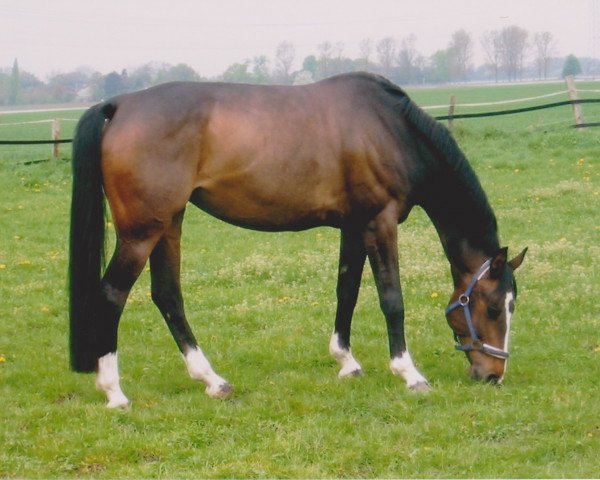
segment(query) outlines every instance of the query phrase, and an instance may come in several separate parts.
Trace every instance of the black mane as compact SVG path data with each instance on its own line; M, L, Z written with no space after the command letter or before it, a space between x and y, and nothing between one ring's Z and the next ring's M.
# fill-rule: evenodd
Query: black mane
M499 247L496 218L478 178L468 160L447 128L435 120L420 108L398 87L386 81L385 89L395 97L396 105L412 130L426 142L436 161L428 167L427 181L423 183L423 189L416 197L416 202L425 209L441 235L451 237L453 233L467 239L472 247L480 249L490 256L496 253ZM455 245L444 245L448 249L459 248Z

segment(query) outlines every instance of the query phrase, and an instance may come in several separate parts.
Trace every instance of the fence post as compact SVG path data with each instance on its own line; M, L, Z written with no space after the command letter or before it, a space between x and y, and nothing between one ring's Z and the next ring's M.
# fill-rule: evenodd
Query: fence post
M578 100L577 88L576 88L573 75L569 75L565 77L565 79L567 85L569 96L570 101L572 102L572 106L576 124L577 128L581 129L585 128L585 123L582 111L581 104L574 102Z
M456 102L455 95L451 95L450 97L450 101L448 115L448 128L451 132L453 129L453 120Z
M60 120L55 118L52 123L52 131L51 129L52 140L60 140ZM54 143L52 147L52 157L55 161L59 158L60 154L60 143Z

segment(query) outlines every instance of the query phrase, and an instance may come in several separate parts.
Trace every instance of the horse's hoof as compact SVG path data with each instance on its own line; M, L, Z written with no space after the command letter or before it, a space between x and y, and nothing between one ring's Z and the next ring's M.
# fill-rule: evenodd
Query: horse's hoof
M131 403L127 398L123 397L122 399L114 400L109 401L106 405L107 409L117 410L130 411L131 409Z
M213 398L217 398L221 399L226 398L231 395L233 391L233 387L228 383L226 382L220 385L215 388L208 387L206 390L207 395Z
M409 387L410 390L416 392L428 392L432 390L431 386L426 382L417 382Z
M348 369L341 369L338 375L338 378L342 379L354 377L359 377L363 375L363 369L359 367L360 368Z

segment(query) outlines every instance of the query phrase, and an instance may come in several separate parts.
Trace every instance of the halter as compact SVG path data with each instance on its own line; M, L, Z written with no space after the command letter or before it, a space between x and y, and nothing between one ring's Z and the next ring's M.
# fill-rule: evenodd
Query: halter
M460 295L458 299L450 304L445 311L446 315L457 308L462 307L470 334L471 338L471 344L463 345L460 344L458 335L454 332L454 337L456 342L455 349L462 351L480 351L488 355L499 358L505 359L509 357L509 353L503 350L485 343L481 341L476 332L471 313L470 305L470 296L477 282L482 279L485 274L490 270L491 259L487 259L482 265L474 276L463 294Z

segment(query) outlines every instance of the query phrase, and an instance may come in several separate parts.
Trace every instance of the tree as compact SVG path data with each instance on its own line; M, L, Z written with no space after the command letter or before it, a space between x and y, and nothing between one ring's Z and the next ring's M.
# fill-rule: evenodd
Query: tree
M265 54L260 56L254 57L253 61L252 76L253 76L252 83L263 84L269 83L270 77L268 65L269 61Z
M316 74L318 66L318 61L315 55L310 55L306 57L305 58L302 65L302 69L309 72L313 75L313 79Z
M465 81L467 78L467 73L471 66L471 60L473 53L473 42L470 34L462 28L452 34L448 50L448 52L451 57L452 70L456 78L461 81Z
M252 75L249 71L250 61L246 60L242 63L235 63L229 66L223 74L221 79L226 82L237 83L252 83Z
M397 48L395 39L391 37L385 37L378 42L376 47L378 59L382 69L383 74L388 77L390 77L392 73L392 69L394 66Z
M274 74L276 81L285 84L291 84L293 79L292 68L295 58L295 46L290 42L284 41L279 44L276 51L275 60L275 69Z
M167 81L198 81L201 79L197 72L190 66L184 63L180 63L170 68L169 68L167 77L169 80Z
M525 53L527 46L527 42L528 32L524 29L515 25L503 28L500 33L501 49L501 63L506 72L509 81L514 81L521 75Z
M570 75L576 76L582 72L581 66L576 56L571 54L566 57L562 72L563 78Z
M402 39L400 48L397 59L398 69L399 67L398 80L401 83L415 83L417 78L418 63L419 57L418 53L415 47L416 39L416 35L412 34Z
M10 81L8 102L11 104L16 104L18 100L19 96L21 83L20 80L20 75L18 63L17 59L15 59L12 67Z
M498 77L500 66L502 51L502 42L500 34L498 31L491 31L484 33L481 39L481 44L484 51L486 60L489 66L493 70L494 81L498 83Z
M158 84L176 81L199 81L202 79L195 70L190 66L184 63L180 63L174 66L166 64L162 65L156 73L152 83L154 84ZM151 75L151 71L139 72L136 69L132 79L127 78L129 83L138 82L144 79L144 75Z
M332 56L331 61L329 67L329 75L335 75L356 70L355 69L354 62L349 58L344 56L345 44L342 42L336 42L332 47Z
M325 41L317 46L319 53L318 63L316 72L317 78L321 79L330 76L331 64L333 52L333 47L330 41Z
M155 79L157 75L157 72L154 64L147 63L136 68L130 73L129 78L130 85L133 90L139 90L147 88L153 84Z
M90 84L91 72L80 69L72 72L57 74L50 78L47 85L47 94L49 94L48 100L55 102L69 102L75 100L79 92Z
M361 40L359 47L359 56L360 54L359 61L360 67L367 72L370 68L370 62L373 51L373 41L369 38Z
M450 81L452 74L452 70L451 57L447 48L443 50L438 50L431 56L430 61L429 81L433 83L444 83Z
M554 52L554 40L552 34L546 31L547 32L539 32L535 33L533 42L535 50L535 61L538 72L538 78L542 79L547 79L550 60Z
M123 93L126 91L125 73L127 72L124 71L120 74L114 71L104 77L104 92L106 99Z

